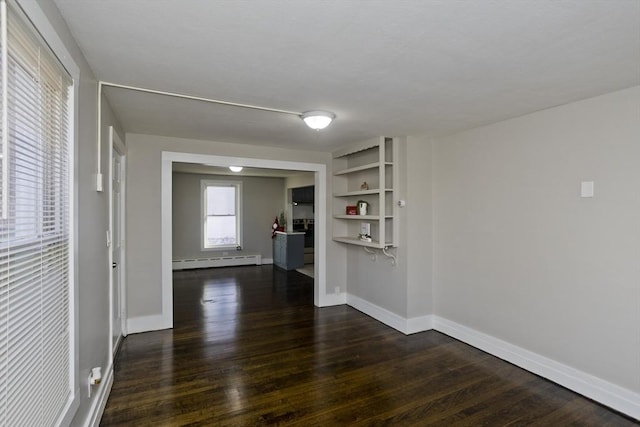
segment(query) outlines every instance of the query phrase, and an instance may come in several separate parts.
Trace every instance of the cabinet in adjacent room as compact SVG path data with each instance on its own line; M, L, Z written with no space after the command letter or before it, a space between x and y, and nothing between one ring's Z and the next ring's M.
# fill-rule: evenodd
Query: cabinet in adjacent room
M306 187L292 188L292 200L294 203L309 204L314 204L314 186L308 186Z
M287 270L293 270L304 266L304 242L305 232L299 232L288 233L282 232L276 232L273 242L273 263L278 267Z

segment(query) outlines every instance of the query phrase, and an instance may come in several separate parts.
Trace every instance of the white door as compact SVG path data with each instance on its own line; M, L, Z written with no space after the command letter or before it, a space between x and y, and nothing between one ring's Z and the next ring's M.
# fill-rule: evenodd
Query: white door
M110 236L112 269L111 280L111 346L114 355L121 340L126 333L124 326L125 295L124 288L124 191L124 164L125 160L124 153L124 147L114 131L110 127L111 145L111 158L110 179L111 189Z

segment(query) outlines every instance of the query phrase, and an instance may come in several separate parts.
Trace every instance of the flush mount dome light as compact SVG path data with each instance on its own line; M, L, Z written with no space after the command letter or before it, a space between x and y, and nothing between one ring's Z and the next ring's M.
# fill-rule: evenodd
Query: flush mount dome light
M229 169L233 172L238 173L236 172L241 172L243 169L243 167L241 166L229 166Z
M335 117L334 113L323 111L309 111L304 113L300 116L304 121L309 128L316 130L320 130L326 128L332 121Z

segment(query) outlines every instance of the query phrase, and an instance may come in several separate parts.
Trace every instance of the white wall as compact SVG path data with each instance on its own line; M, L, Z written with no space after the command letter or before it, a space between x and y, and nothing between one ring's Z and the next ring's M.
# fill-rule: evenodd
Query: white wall
M260 253L263 258L272 258L272 241L271 234L273 219L284 208L284 178L258 177L219 175L207 175L173 172L173 240L173 259L213 256L214 251L202 251L201 212L201 180L222 181L235 181L242 182L242 242L243 252Z
M437 139L434 146L435 208L434 291L435 313L439 316L526 349L632 391L640 391L640 86ZM595 181L595 198L580 198L580 181Z
M329 166L331 156L327 153L275 148L245 144L237 144L134 134L127 134L128 155L127 224L129 248L127 260L128 270L127 282L128 286L128 318L143 318L149 316L159 316L162 312L161 243L161 218L160 213L161 191L161 153L165 151L260 159L264 159L323 164ZM330 240L330 230L327 230L327 264L339 263L344 250ZM334 289L329 284L336 282L344 282L344 272L332 267L327 269L327 288ZM327 193L331 195L331 183L328 179ZM330 197L327 211L331 210Z
M406 199L406 208L400 209L406 211L406 219L401 226L406 226L405 239L400 244L406 247L407 281L407 318L417 320L433 314L433 291L432 287L433 265L433 221L432 176L433 144L429 138L407 137L406 152L406 173L400 175L405 181L402 186L406 190L402 193L402 198ZM420 324L429 327L428 322L419 322L418 329Z

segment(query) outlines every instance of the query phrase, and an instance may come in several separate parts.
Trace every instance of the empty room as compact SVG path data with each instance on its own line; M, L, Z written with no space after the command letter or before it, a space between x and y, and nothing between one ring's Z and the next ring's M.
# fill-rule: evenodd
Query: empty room
M446 425L633 426L640 421L640 0L451 0L275 0L253 1L205 0L0 0L0 426L293 425L305 426Z

